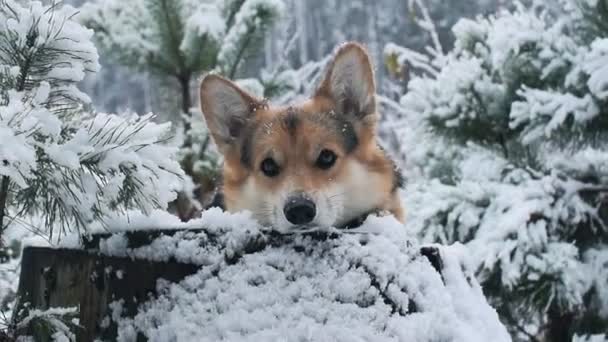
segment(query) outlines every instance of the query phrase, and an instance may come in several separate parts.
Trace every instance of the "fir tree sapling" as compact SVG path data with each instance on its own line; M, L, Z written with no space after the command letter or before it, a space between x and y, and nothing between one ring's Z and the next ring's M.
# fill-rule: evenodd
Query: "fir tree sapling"
M99 68L97 51L91 40L93 33L76 22L73 17L77 13L72 7L55 4L48 6L34 0L25 6L12 0L1 0L0 5L0 172L2 179L0 227L5 228L11 223L24 221L28 215L42 216L45 227L39 227L43 234L62 233L69 229L76 229L82 232L90 222L104 219L110 212L135 208L148 212L155 208L162 208L174 198L180 186L183 173L176 160L177 149L162 144L170 132L170 125L152 123L153 115L139 117L87 112L84 108L90 99L75 86L84 78L86 72L95 71Z
M419 177L409 190L410 224L424 240L448 243L459 241L466 243L476 257L479 277L485 290L516 337L525 340L571 341L573 335L606 333L608 322L608 166L608 26L608 1L567 0L559 14L539 7L532 9L519 5L513 10L474 20L463 19L454 26L455 48L443 55L431 55L427 60L402 48L390 45L387 50L417 69L419 75L411 80L401 103L405 114L393 123L403 144L395 147L408 153L407 168L412 178Z
M105 1L97 0L85 4L81 9L80 21L95 31L95 37L102 50L119 63L139 70L148 71L170 82L171 86L180 89L181 124L184 130L181 157L182 167L195 183L203 187L196 192L206 193L213 189L214 167L199 167L203 164L213 166L217 157L209 147L209 138L205 131L191 128L203 116L199 113L192 117L193 106L192 85L202 73L214 71L234 79L247 58L260 47L260 40L285 9L282 0L240 0L203 2L195 0L137 0L129 1L115 0ZM191 218L200 198L191 194L192 189L184 189L177 204L178 215L185 220Z

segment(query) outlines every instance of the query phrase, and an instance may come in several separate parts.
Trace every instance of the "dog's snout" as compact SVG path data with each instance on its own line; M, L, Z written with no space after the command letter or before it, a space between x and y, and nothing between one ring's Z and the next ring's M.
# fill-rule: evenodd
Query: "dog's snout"
M303 196L296 196L290 198L287 202L284 208L284 212L285 216L289 222L295 225L300 225L307 224L313 221L316 215L316 208L315 203L311 200Z

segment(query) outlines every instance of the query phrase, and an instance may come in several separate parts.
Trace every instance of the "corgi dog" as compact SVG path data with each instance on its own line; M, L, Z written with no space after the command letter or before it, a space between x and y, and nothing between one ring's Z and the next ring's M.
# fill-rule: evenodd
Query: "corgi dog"
M347 43L336 49L333 60L327 66L324 77L314 94L304 102L283 106L274 106L249 94L231 81L216 75L207 75L199 86L202 111L213 140L224 158L222 191L225 209L230 212L250 211L261 224L268 225L281 232L321 226L345 227L371 213L390 213L403 222L404 214L397 191L403 181L394 163L378 145L376 133L376 124L379 118L375 98L375 85L373 69L369 55L359 43Z

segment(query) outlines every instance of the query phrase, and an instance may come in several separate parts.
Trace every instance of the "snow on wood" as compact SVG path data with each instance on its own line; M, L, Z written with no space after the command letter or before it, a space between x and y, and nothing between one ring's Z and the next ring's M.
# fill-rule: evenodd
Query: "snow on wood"
M168 225L169 230L145 230L140 225L150 218L131 218L132 225L120 230L112 223L111 233L97 234L82 246L92 256L130 260L135 265L141 262L165 262L196 265L198 271L177 283L158 280L156 297L133 303L132 298L115 297L111 302L112 314L105 307L106 317L117 327L118 341L134 341L143 336L152 341L252 341L267 340L308 341L351 341L355 340L394 341L507 341L511 340L495 312L488 304L469 268L468 253L461 244L448 247L416 245L408 236L406 229L393 218L371 216L360 228L349 230L324 229L284 235L260 226L246 213L233 215L213 209L203 212L203 218L183 225L174 218L157 216L156 225ZM124 286L141 286L139 281L133 284L126 282Z

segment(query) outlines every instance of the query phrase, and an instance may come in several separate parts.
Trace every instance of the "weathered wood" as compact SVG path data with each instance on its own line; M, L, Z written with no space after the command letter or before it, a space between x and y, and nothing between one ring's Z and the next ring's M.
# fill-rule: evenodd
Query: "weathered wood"
M162 278L169 281L176 282L197 271L198 267L194 265L172 262L157 262L105 256L78 250L72 250L29 247L24 249L19 287L19 296L18 311L26 306L43 310L54 307L78 307L81 329L77 333L77 341L92 341L96 338L111 340L115 338L116 328L113 324L103 327L101 323L104 318L111 315L107 304L123 298L123 314L133 316L137 311L137 304L146 300L155 293L157 281Z

